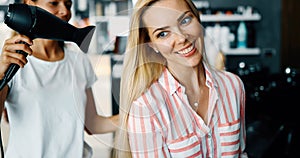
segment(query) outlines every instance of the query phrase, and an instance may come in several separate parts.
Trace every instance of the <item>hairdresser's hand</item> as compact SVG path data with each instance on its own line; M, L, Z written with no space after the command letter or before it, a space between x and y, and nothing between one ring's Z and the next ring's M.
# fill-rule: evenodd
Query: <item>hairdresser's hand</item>
M32 50L30 47L33 43L31 39L24 35L16 35L6 40L3 46L2 52L0 56L0 79L2 79L3 78L6 71L11 63L14 63L18 65L19 65L22 69L27 62L27 61L26 57L23 55L15 52L18 50L21 50L30 55L32 54ZM20 43L20 42L24 42L28 44L28 45Z

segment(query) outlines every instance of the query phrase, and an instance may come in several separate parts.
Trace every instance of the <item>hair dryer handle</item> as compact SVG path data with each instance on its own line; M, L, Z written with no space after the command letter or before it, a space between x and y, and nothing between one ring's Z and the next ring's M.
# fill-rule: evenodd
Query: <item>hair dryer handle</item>
M4 87L12 78L16 73L20 67L20 66L14 63L13 63L11 64L10 64L6 72L5 73L4 78L1 80L0 85L0 92ZM16 52L25 56L26 58L28 54L25 52L21 50L17 50ZM18 42L20 43L28 45L27 43L20 41L22 42Z

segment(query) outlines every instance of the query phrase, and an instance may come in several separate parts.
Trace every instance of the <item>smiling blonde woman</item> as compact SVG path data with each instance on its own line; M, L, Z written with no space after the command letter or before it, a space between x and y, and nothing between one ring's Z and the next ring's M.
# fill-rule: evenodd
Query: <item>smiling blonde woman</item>
M247 157L245 150L246 139L245 124L245 92L243 83L238 76L229 72L217 69L208 63L204 43L203 32L198 11L191 0L141 0L136 3L131 19L131 23L124 63L123 74L121 80L120 106L121 126L117 133L115 151L115 156L120 158L129 157L149 157L153 158L170 157L212 157L216 158L225 157Z

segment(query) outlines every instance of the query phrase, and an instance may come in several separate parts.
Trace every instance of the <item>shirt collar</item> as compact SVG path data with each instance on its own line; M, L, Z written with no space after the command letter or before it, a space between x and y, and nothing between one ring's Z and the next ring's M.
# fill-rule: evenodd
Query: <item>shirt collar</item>
M184 93L185 91L185 87L176 80L167 68L165 68L162 73L158 80L159 84L161 84L164 89L171 95L173 95L175 92L179 91ZM211 71L208 67L204 62L204 66L206 77L206 85L210 87L217 87L217 84L214 84L217 82L214 82L213 75L212 71Z

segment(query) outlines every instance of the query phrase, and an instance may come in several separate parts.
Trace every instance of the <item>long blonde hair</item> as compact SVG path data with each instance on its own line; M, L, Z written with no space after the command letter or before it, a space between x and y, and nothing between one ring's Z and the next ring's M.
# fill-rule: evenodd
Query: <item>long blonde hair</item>
M166 61L161 55L156 53L148 44L150 40L147 29L143 24L142 17L146 9L154 3L160 0L139 0L135 5L131 16L130 27L126 50L123 67L123 71L121 79L120 98L120 105L119 109L120 115L120 126L116 134L115 141L115 148L113 153L114 157L125 158L131 157L129 142L127 132L127 122L130 109L133 101L143 94L151 84L159 78L165 66ZM191 0L185 0L187 4L195 16L200 20L199 14L197 9Z

